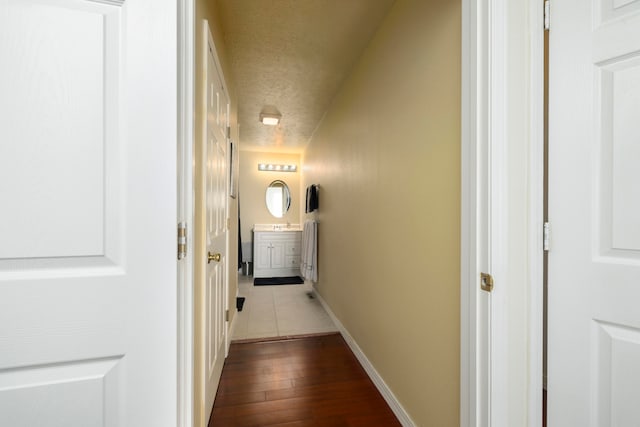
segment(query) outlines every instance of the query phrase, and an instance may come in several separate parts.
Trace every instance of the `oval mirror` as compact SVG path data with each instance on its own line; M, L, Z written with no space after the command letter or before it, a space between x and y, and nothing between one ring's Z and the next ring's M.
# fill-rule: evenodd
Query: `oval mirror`
M270 183L266 191L266 204L269 211L274 217L282 218L289 209L291 202L291 198L289 189L286 183L280 180L277 180Z

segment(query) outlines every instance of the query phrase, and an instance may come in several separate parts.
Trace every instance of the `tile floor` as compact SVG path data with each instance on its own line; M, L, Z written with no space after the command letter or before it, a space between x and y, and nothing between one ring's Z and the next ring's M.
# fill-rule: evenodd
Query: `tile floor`
M293 285L263 286L253 286L253 276L238 275L239 296L246 298L243 309L238 315L232 340L249 339L329 332L334 332L338 330L331 319L317 299L308 297L311 290L311 284Z

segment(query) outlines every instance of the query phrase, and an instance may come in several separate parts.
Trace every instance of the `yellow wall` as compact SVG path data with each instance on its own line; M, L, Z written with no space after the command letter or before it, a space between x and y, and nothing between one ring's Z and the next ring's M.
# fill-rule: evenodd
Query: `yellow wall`
M206 116L203 108L206 84L204 69L206 57L203 51L206 42L204 38L204 19L208 20L219 60L220 60L231 101L231 112L230 116L232 140L238 141L237 108L234 86L219 21L219 16L215 3L207 0L196 0L195 45L196 66L195 85L195 211L194 237L195 253L194 284L194 427L206 426L210 414L204 410L202 390L204 378L204 337L204 288L206 268L206 245L204 239L205 222L204 209L204 177L202 164L203 130ZM229 198L229 212L230 223L228 256L230 260L229 267L229 298L230 320L232 321L236 314L237 276L237 224L238 208L237 199Z
M245 151L241 151L240 156L239 193L240 197L241 235L243 242L251 242L252 238L251 230L254 224L296 224L300 223L300 164L300 154L271 153ZM266 189L273 180L281 180L288 184L292 199L289 211L281 218L276 218L267 211L265 196ZM298 172L272 172L258 171L257 166L260 163L285 164L294 164L298 166Z
M387 17L335 99L303 156L303 187L310 183L320 184L319 237L319 292L361 348L418 426L459 426L460 234L460 155L461 1L441 0L397 0Z

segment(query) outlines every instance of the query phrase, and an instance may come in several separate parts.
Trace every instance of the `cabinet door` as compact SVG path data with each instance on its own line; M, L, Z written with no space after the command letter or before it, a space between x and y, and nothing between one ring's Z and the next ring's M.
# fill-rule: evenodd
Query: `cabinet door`
M285 261L285 242L271 242L271 268L276 269L284 268L286 266Z
M254 257L255 264L253 269L267 269L271 268L271 252L270 243L266 242L257 242L255 246Z

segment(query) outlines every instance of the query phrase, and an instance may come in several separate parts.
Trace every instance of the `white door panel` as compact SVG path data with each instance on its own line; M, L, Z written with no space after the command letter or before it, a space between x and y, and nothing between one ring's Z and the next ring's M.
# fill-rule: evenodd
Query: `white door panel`
M0 53L4 61L0 69L0 395L0 426L175 426L176 410L176 277L175 244L176 204L176 99L175 25L166 25L177 20L174 1L0 0Z
M18 369L5 373L0 379L0 388L3 392L0 401L0 420L3 426L58 426L62 427L71 425L86 426L123 425L122 419L118 419L118 401L109 397L118 395L118 387L122 386L122 368L121 357L105 359L27 369ZM16 406L27 410L16 411ZM102 400L107 397L106 405Z
M0 48L5 62L12 65L0 67L0 116L2 120L2 143L0 147L0 158L3 178L0 182L0 192L6 200L30 209L4 209L0 231L5 245L0 246L0 258L44 258L103 255L104 209L105 205L104 182L112 182L105 175L105 148L117 151L117 140L105 145L105 130L115 130L118 100L117 84L121 81L116 69L106 76L104 69L105 63L117 62L118 51L108 51L103 46L118 44L120 35L117 29L122 23L119 8L96 5L66 1L54 3L10 2L4 1L2 6ZM116 27L116 31L105 31L106 23ZM112 83L106 91L106 81Z
M549 260L549 359L548 377L549 426L640 426L640 410L634 398L640 385L640 225L640 115L640 0L604 0L589 2L569 0L552 2L552 27L550 35L549 216L552 233Z

